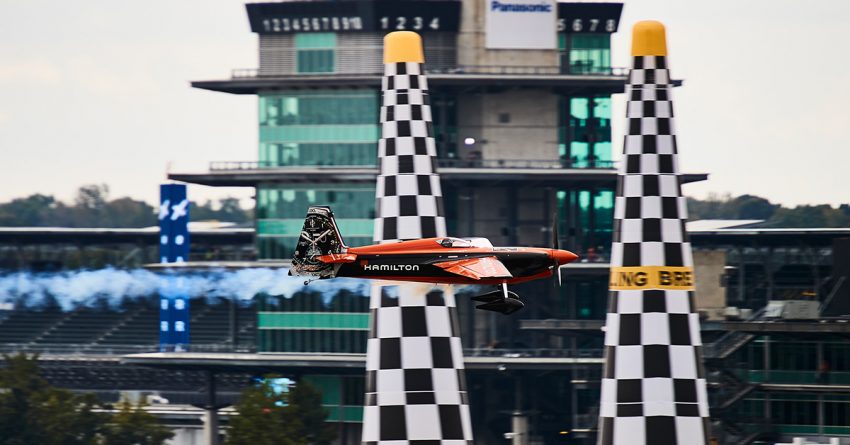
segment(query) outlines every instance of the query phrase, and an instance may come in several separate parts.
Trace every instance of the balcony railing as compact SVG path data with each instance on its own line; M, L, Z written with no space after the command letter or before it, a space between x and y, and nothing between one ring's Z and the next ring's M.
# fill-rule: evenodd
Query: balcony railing
M473 160L451 159L438 159L437 163L438 167L451 168L496 168L541 169L561 169L584 168L596 168L609 169L614 168L614 162L601 160L593 161L572 162L571 160L546 160L524 159L487 159Z
M615 169L615 162L604 160L573 162L569 160L510 159L488 159L472 160L450 159L438 159L437 163L438 167L445 168L511 169ZM223 172L232 171L247 171L269 169L279 170L312 168L324 170L363 169L375 169L375 165L279 165L275 162L261 161L215 161L210 163L210 170Z
M606 76L627 76L630 69L622 67L571 66L572 67L550 66L522 66L458 65L451 67L426 67L426 74L439 75L524 75L532 76L549 75ZM241 68L231 70L232 79L272 78L289 75L306 76L352 75L371 76L382 75L381 71L371 72L348 72L340 71L328 73L296 73L262 72L257 68Z
M144 353L160 352L160 347L154 344L116 345L76 344L40 344L6 343L0 345L0 353L33 353L53 355L111 356ZM465 348L463 352L465 357L537 358L601 358L603 354L603 349L568 349L546 348ZM173 345L163 348L169 352L222 353L254 353L258 351L255 345L205 344L188 344L175 349ZM324 353L302 353L294 352L294 354L313 354L319 356L328 355Z

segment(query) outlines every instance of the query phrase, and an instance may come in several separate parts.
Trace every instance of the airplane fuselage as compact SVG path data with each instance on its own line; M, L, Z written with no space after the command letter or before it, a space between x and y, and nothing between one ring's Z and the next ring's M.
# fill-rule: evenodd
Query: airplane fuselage
M373 279L382 279L450 284L513 284L552 276L558 255L573 255L568 252L555 249L518 247L444 247L438 244L437 239L423 239L396 243L349 248L347 254L356 255L353 261L340 264L334 276ZM475 278L458 275L436 264L481 258L494 258L504 265L511 276L500 278Z

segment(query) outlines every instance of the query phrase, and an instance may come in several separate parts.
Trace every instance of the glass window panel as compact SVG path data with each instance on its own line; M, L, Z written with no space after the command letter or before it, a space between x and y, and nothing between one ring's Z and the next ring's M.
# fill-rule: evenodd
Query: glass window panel
M326 73L335 71L335 59L336 35L333 33L307 33L307 34L295 34L295 44L297 52L297 71L300 73Z
M373 166L377 164L377 142L380 135L379 120L379 101L377 91L367 90L319 90L315 91L297 91L260 96L259 160L262 167L309 165L363 165Z
M588 107L589 103L589 99L580 97L574 97L570 99L570 113L572 118L583 120L587 119L589 115L589 111Z
M569 45L569 54L567 58L569 63L569 72L576 74L589 74L608 73L610 70L610 35L606 34L588 34L576 33L566 35L561 50L566 51ZM569 43L565 40L569 38Z
M336 37L335 33L297 33L295 36L295 45L297 49L311 49L332 48L336 48Z
M584 168L588 167L589 144L585 142L570 142L570 163L573 168Z

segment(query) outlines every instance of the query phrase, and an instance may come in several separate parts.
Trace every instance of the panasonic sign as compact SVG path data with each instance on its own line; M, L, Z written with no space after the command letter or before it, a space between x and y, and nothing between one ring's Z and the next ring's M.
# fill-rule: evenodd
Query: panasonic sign
M552 12L553 8L552 4L543 3L533 4L509 3L502 3L495 0L491 0L491 8L493 11L504 12L542 12L547 13Z
M557 48L557 4L555 0L487 0L486 23L486 48L491 49L544 49L553 50Z

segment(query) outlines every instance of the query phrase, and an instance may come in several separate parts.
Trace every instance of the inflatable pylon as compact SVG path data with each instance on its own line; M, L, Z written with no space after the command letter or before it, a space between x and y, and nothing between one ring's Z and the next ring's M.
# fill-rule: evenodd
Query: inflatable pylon
M681 192L671 95L672 86L668 69L665 27L660 22L644 21L634 25L632 48L633 64L627 87L627 132L617 186L609 291L609 309L606 321L605 344L605 362L602 380L598 443L602 445L708 445L709 417L698 313L695 308L692 252L685 226L687 216L686 201Z
M417 283L399 283L376 281L372 283L370 304L371 328L367 344L366 389L362 442L367 445L434 444L467 445L473 442L456 305L451 287ZM384 40L385 73L382 85L383 93L381 113L382 135L379 145L380 172L376 186L377 213L374 242L390 242L446 235L440 180L436 172L436 152L426 80L423 69L424 58L421 37L413 32L401 31L388 34Z

